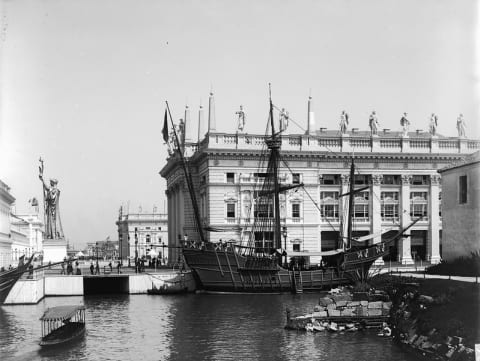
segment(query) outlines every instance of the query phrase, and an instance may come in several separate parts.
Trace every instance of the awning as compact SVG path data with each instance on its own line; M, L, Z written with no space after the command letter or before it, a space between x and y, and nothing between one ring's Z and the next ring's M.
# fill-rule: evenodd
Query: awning
M56 320L64 320L70 318L75 315L78 310L84 310L86 306L80 305L74 305L70 306L59 306L50 308L46 310L44 314L44 315L39 319L43 321Z

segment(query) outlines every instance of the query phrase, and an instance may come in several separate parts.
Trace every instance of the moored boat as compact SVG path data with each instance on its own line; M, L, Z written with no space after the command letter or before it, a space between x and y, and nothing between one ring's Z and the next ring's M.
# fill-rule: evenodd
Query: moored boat
M180 159L191 200L196 232L193 240L189 238L181 241L182 253L186 263L193 272L197 283L197 288L210 292L227 292L264 293L317 291L323 289L359 282L364 283L368 279L370 268L377 259L388 254L392 245L398 240L405 236L405 232L416 223L418 219L408 226L400 229L393 237L370 245L369 240L381 237L381 234L373 234L355 239L353 236L354 196L369 187L354 188L355 168L353 156L349 177L349 191L341 195L348 197L348 208L342 218L345 224L337 230L340 235L335 250L314 252L286 250L287 225L281 214L281 196L286 197L287 192L294 192L301 188L308 195L303 183L281 184L279 175L281 165L286 164L282 171L290 171L288 164L281 157L280 151L282 144L281 130L277 132L273 114L274 107L270 96L269 133L264 138L268 156L268 163L260 162L257 174L261 175L258 182L263 181L261 187L252 189L255 207L248 207L254 218L250 228L243 230L240 239L226 242L211 242L207 236L208 231L213 233L216 228L205 225L200 216L193 182L188 163L171 118L178 159ZM322 263L306 266L293 261L306 257L318 259ZM164 136L168 134L168 129L164 128ZM171 114L167 104L167 113ZM310 200L316 198L309 195Z
M66 343L81 338L85 333L85 307L81 305L75 305L73 306L58 306L47 309L44 314L40 319L42 323L42 338L39 346L53 346Z
M34 256L33 254L25 264L24 260L24 256L20 257L20 259L17 267L13 269L1 272L0 273L0 305L4 303L10 291L18 280L28 269L33 260Z

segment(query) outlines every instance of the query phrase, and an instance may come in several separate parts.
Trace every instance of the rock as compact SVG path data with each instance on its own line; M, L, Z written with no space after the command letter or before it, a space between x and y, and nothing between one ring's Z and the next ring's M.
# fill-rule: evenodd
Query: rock
M376 308L372 309L368 309L368 316L381 316L382 314L382 309Z
M369 302L365 300L361 300L363 301L360 301L361 306L368 306Z
M416 340L418 337L418 335L417 334L413 334L412 337L411 335L407 342L410 344L413 344Z
M340 311L335 309L328 309L328 316L332 317L333 316L340 316Z
M315 312L313 313L313 317L318 318L322 318L327 317L328 314L327 311L318 311L320 312Z
M345 307L347 305L347 301L345 300L340 300L336 302L336 306L339 307Z
M320 312L325 310L325 307L317 305L317 306L314 307L314 312Z
M325 307L329 305L330 304L334 303L334 301L329 297L324 297L319 300L319 305Z
M336 308L336 304L334 303L329 304L327 306L327 310L337 309Z
M434 302L434 298L430 296L426 295L421 295L418 297L418 301L422 303L429 304L433 304Z
M382 308L383 307L385 309L390 310L392 305L392 302L383 302Z
M345 309L341 311L340 310L340 315L343 316L352 316L354 315L354 311L351 309L347 309L349 308Z
M382 308L383 302L381 301L378 301L374 302L369 302L368 305L368 309L380 309Z
M347 302L347 307L356 307L360 305L360 301L351 301Z

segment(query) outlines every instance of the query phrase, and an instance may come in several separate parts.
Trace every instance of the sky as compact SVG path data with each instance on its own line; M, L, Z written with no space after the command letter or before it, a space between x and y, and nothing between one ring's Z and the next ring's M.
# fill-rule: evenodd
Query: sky
M236 131L236 112L242 104L246 115L245 132L263 134L268 114L268 83L272 83L272 97L275 104L288 110L290 115L302 128L291 125L286 133L301 134L306 129L308 96L312 96L317 128L337 129L341 110L347 110L352 128L368 129L368 115L375 109L382 129L400 130L399 119L406 111L414 129L427 129L430 113L435 112L439 117L438 134L456 136L456 117L463 112L469 138L479 139L479 67L480 61L479 2L472 0L352 0L240 1L230 0L180 1L116 0L0 0L0 179L11 188L17 214L29 210L29 198L42 199L42 187L38 177L38 158L43 157L45 164L44 179L57 178L61 192L60 209L64 231L69 242L79 249L87 243L117 237L115 223L120 205L129 206L130 212L166 209L166 182L158 173L166 163L167 153L161 134L165 104L168 99L175 121L182 117L186 105L190 106L192 119L196 119L200 103L207 111L209 91L214 93L218 132Z

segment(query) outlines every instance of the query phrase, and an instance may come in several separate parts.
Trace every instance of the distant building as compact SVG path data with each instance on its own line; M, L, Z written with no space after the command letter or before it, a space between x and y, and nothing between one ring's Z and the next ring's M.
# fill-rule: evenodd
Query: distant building
M34 253L41 254L43 247L43 222L39 219L38 206L34 211L28 214L12 214L12 220L11 225L13 242L12 245L12 253L15 260L22 255L29 257Z
M101 259L108 260L115 259L119 258L119 245L117 241L111 241L109 237L106 238L108 239L100 241L87 243L87 247L85 255L86 256L93 259ZM75 251L75 255L79 252Z
M476 252L480 251L480 204L479 200L480 194L480 152L477 152L471 156L466 158L465 162L444 168L439 171L442 177L442 203L443 249L443 259L450 260L463 256L469 256L472 252Z
M119 214L116 224L118 228L119 250L119 256L123 259L129 258L133 259L136 255L141 258L150 255L151 251L166 264L168 261L168 237L167 214L157 213L128 213L124 214L122 209Z
M10 214L11 212L11 208L15 201L15 199L10 192L10 187L0 180L0 267L8 268L12 263L12 247L11 222Z
M383 130L376 134L354 128L343 132L322 128L314 130L313 114L309 102L308 130L306 134L282 134L281 153L290 170L282 163L280 182L287 184L304 183L304 189L288 190L280 195L280 215L284 229L284 247L289 251L319 252L337 248L341 228L347 224L344 211L348 198L339 196L347 192L351 156L355 153L356 173L354 181L357 187L366 187L363 192L356 194L353 224L354 237L376 234L371 242L376 243L389 237L418 218L423 218L408 231L408 237L399 240L385 259L411 265L417 259L437 264L441 259L442 229L442 210L439 203L443 194L437 170L480 149L480 142L462 137L449 137L431 134L420 130L412 132ZM214 127L215 116L211 106L209 110L208 129L206 133L200 132L198 142L186 142L183 146L193 180L202 225L210 242L231 241L246 246L256 217L273 217L272 211L256 203L258 188L265 176L266 166L259 167L265 145L264 136L259 134L217 132ZM169 242L171 257L178 258L180 241L186 238L193 240L200 239L194 220L193 208L179 157L171 153L160 173L167 182ZM256 247L263 248L273 244L273 232L255 232L252 236ZM311 257L311 262L319 262L319 258ZM209 101L213 105L213 95Z

